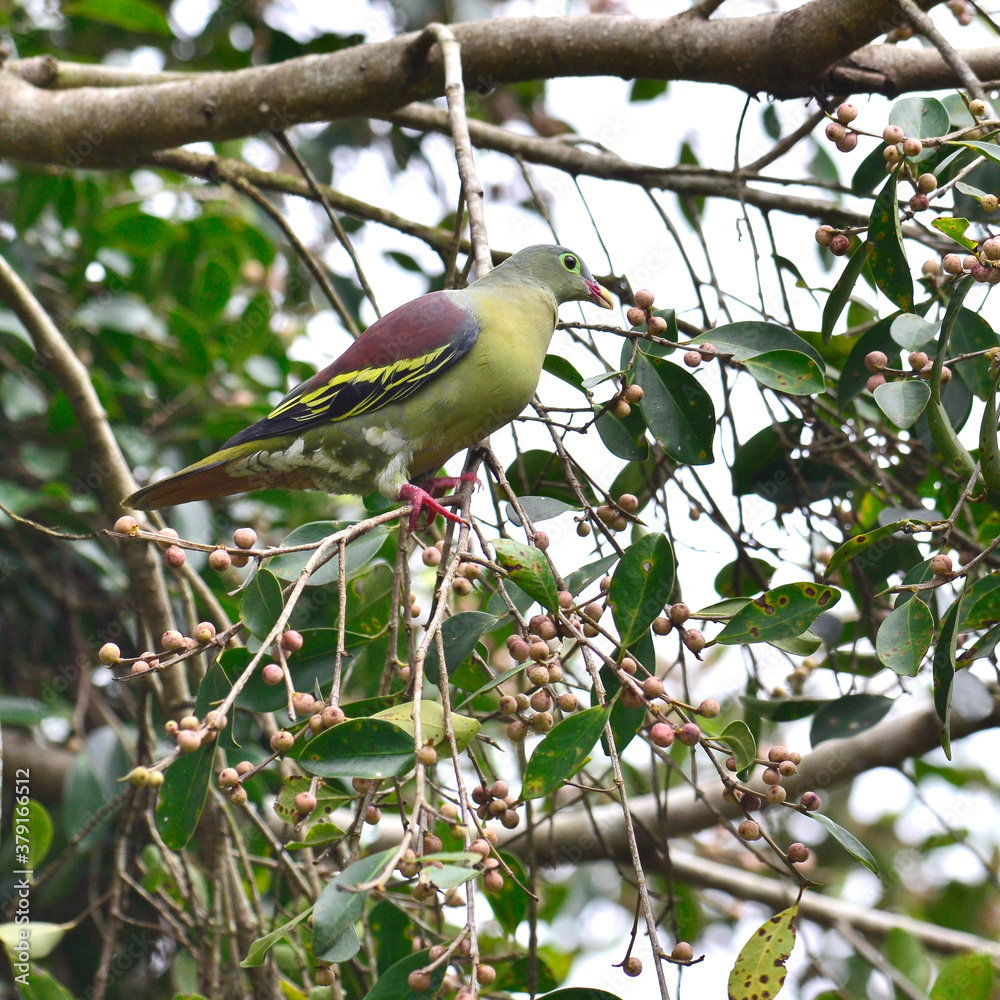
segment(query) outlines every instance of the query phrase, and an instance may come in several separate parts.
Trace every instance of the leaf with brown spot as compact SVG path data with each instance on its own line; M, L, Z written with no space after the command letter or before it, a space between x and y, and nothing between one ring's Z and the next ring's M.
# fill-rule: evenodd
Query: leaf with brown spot
M753 933L742 949L730 974L728 985L729 1000L772 1000L782 988L786 975L785 964L790 956L795 943L796 933L794 922L798 907L797 903L770 918Z
M822 612L837 603L841 596L838 590L808 582L787 584L764 593L737 612L716 639L718 643L727 644L783 640L801 635Z

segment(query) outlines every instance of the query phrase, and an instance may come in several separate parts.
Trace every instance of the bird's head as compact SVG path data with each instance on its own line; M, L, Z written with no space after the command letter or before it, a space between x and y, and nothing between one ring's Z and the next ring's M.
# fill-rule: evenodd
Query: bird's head
M537 245L523 249L500 264L491 274L501 279L529 280L541 284L551 292L558 303L576 300L589 301L603 308L613 308L614 303L610 293L595 280L588 267L577 254L563 246L549 245Z

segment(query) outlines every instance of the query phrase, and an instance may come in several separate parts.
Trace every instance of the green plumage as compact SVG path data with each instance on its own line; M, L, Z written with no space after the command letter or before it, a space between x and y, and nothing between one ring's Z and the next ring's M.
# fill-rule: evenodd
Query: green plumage
M377 490L389 498L412 497L408 482L436 472L447 459L511 421L527 406L535 390L562 302L585 299L610 309L612 301L576 255L561 246L535 246L517 253L466 289L424 295L381 318L335 363L295 389L265 418L232 438L221 450L182 471L133 494L122 503L128 508L149 509L267 487L318 489L334 494L364 494Z

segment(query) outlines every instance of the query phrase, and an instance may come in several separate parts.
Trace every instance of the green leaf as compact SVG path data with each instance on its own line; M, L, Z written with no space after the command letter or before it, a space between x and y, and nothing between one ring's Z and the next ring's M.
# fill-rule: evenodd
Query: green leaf
M941 724L941 744L947 759L951 759L950 731L952 698L956 663L957 629L957 619L961 601L957 600L951 606L942 621L933 657L933 692L935 708Z
M169 38L172 34L163 9L151 0L77 0L63 6L62 13L68 16L85 18L90 20L112 25L128 32L157 34Z
M932 226L954 241L970 251L975 252L978 248L978 242L964 235L970 224L969 219L948 217L939 217L931 221Z
M967 586L962 595L959 616L959 630L986 628L1000 622L1000 573L992 573Z
M571 363L559 355L547 354L542 369L577 389L589 397L589 394L583 385L583 377Z
M822 355L809 343L787 328L770 323L758 321L742 321L717 327L694 338L691 344L713 343L722 354L731 354L734 360L742 363L757 356L775 351L787 351L805 354L814 360L821 371L826 370Z
M712 464L716 421L714 406L710 396L697 379L679 366L667 360L654 357L640 351L636 359L635 382L643 387L644 395L639 407L646 424L662 445L667 454L676 461L692 465Z
M442 623L441 634L447 672L450 678L461 664L472 655L483 633L496 624L499 619L493 615L478 611L465 611L451 616ZM440 677L437 641L433 641L428 648L425 663L425 673L435 685L439 685Z
M429 950L425 950L407 956L396 963L380 976L370 991L365 994L364 1000L431 1000L438 992L447 970L447 965L443 963L437 966L430 974L430 985L426 991L415 991L409 987L408 978L411 973L425 967L430 964Z
M831 574L845 564L884 539L890 537L902 527L910 523L909 519L902 519L868 532L864 532L851 537L836 550L827 565L824 575L824 579L829 578Z
M908 379L901 381L887 382L875 388L873 395L876 403L889 420L901 429L909 428L914 424L926 407L931 395L931 390L926 382L918 379Z
M990 957L985 955L973 954L965 954L950 958L942 965L929 995L929 1000L988 1000L992 995L995 976Z
M622 1000L619 996L600 989L593 988L571 987L546 994L538 1000Z
M920 990L925 992L930 980L931 964L921 941L914 934L896 926L890 930L885 939L885 954L890 963L902 972L906 978ZM897 997L902 997L901 993L897 992Z
M361 917L370 890L360 892L351 890L357 886L368 882L380 875L387 862L393 855L395 849L391 848L361 859L348 866L325 885L313 908L313 951L318 958L329 960L326 954L348 929L353 930L353 925ZM351 956L338 958L343 962Z
M828 699L792 698L768 700L760 699L749 696L740 696L741 702L745 705L747 712L772 721L779 722L793 721L811 716L829 702Z
M781 989L787 976L785 965L794 947L796 936L794 922L798 908L797 903L767 920L749 939L744 945L729 976L728 987L729 1000L760 1000L773 998Z
M832 336L834 327L842 312L848 303L855 284L868 260L865 246L862 242L851 256L843 272L828 297L823 312L821 329L824 343L828 343Z
M31 965L24 979L19 982L18 993L21 1000L74 1000L75 994L68 990L45 970L35 965ZM8 948L8 954L13 954L13 949L18 943L19 932L26 926L30 929L33 946L39 930L37 923L33 922L27 925L18 925L14 923L0 925L0 938ZM48 928L57 925L44 925ZM10 933L5 933L9 927Z
M901 127L906 137L921 138L932 138L941 136L951 131L948 111L942 102L934 98L920 96L902 98L894 103L889 115L889 123Z
M970 309L962 307L955 318L949 349L949 353L953 355L969 354L1000 346L1000 339L981 314ZM992 390L992 381L989 371L989 365L985 357L975 357L951 366L953 371L958 373L974 395L985 401Z
M716 576L713 585L716 592L724 598L732 597L763 588L767 588L775 571L775 567L762 558L752 557L749 561L758 574L754 576L744 561L738 558L725 566Z
M11 804L12 816L17 835L14 839L14 852L15 868L32 870L39 867L47 854L52 842L54 830L52 820L46 808L35 799L30 799L25 803L17 802ZM25 828L27 832L27 845L22 839ZM16 789L17 778L13 783ZM21 793L15 792L19 799Z
M603 404L594 406L595 414L599 413L595 425L606 448L614 455L626 461L643 461L649 456L649 445L646 435L646 426L641 410L634 406L628 416L624 418L616 417L609 409L600 414Z
M254 637L262 640L268 635L282 611L283 601L281 586L275 576L267 569L262 569L257 572L244 591L241 603L241 618L247 628Z
M743 771L752 765L756 757L756 742L752 733L746 723L741 720L735 720L727 725L721 734L712 738L717 742L723 743L730 748L737 766L736 771Z
M645 633L656 617L660 615L673 590L675 577L675 561L673 551L666 536L656 532L649 532L626 549L614 574L608 594L608 601L622 645L629 646Z
M439 746L447 742L444 709L440 702L426 699L421 699L420 710L422 743ZM413 718L413 702L408 702L380 711L370 718L388 721L409 735L412 747L415 730ZM458 750L463 750L472 742L481 727L479 721L473 718L460 715L451 711L451 722Z
M515 879L505 878L503 887L499 892L486 894L487 899L499 924L508 937L513 937L518 927L527 916L528 906L528 896L522 886L528 885L530 880L520 860L514 855L502 851L499 856L513 871Z
M558 611L558 593L554 578L543 552L534 546L529 546L508 538L498 538L492 542L499 565L505 569L513 581L526 593L548 610L554 613Z
M384 975L395 963L412 955L412 925L407 913L388 899L383 899L372 907L368 915L368 921L375 950L377 965L380 976Z
M618 557L614 552L592 563L586 565L568 575L565 579L567 590L574 595L578 595L587 587L599 578L604 576L609 568L617 562Z
M639 78L634 80L629 92L629 102L649 101L667 92L668 83L664 80L646 79Z
M884 144L877 146L865 157L856 170L851 181L852 192L859 197L863 197L871 195L878 184L882 182L885 176Z
M248 949L247 956L240 963L240 968L250 968L262 965L269 950L290 931L309 916L313 911L314 907L310 906L295 917L267 934L255 940Z
M815 812L810 812L806 814L826 829L845 849L848 853L876 875L879 875L878 865L874 857L862 843L848 831L824 814Z
M848 738L877 724L892 709L893 702L891 698L863 693L847 695L829 702L817 711L812 723L810 733L811 744L814 748L821 743L833 738Z
M22 696L4 695L0 697L0 724L11 726L30 727L39 723L44 719L54 714L54 709L49 707L39 700Z
M800 635L808 628L818 615L832 608L842 596L838 590L812 583L790 583L766 592L737 612L715 640L722 644L768 642Z
M876 653L880 661L899 675L912 677L916 676L923 658L930 646L933 635L933 617L927 605L922 601L909 600L896 606L884 620L879 628L876 638Z
M554 518L567 511L577 511L581 509L578 504L574 505L555 498L543 496L522 496L517 499L526 516L533 522L538 522ZM506 514L508 521L516 526L521 527L520 520L512 505L508 504L506 508Z
M304 771L323 777L374 778L399 777L409 772L415 766L413 737L397 726L381 719L350 719L322 732L309 741L298 741L288 755L297 760Z
M1000 623L975 640L971 647L966 647L958 657L958 662L964 665L976 659L991 656L1000 642Z
M873 276L880 290L904 312L914 312L912 280L903 248L896 194L897 172L893 172L875 201L870 219L868 240L866 247Z
M161 837L168 848L177 852L186 846L195 832L208 792L209 783L213 776L216 746L215 742L204 744L195 752L181 756L166 770L156 805L156 825Z
M957 140L949 143L949 145L953 145L962 146L972 150L986 157L994 163L1000 164L1000 147L996 143L973 140Z
M346 573L351 575L367 565L376 555L388 537L389 528L378 528L355 539L346 546ZM284 538L281 545L292 546L317 543L329 536L350 526L354 522L318 521L302 525ZM267 562L267 567L276 577L290 582L298 579L302 570L316 551L312 549L275 556ZM311 587L337 582L339 573L339 556L336 551L337 546L333 546L333 556L311 575L308 582Z
M940 322L929 322L921 316L913 313L901 313L892 320L890 331L893 341L906 351L911 352L923 347L936 338L940 331L941 326Z
M603 732L610 713L610 706L596 706L566 718L547 734L535 748L527 764L522 785L522 798L529 799L541 797L559 788L564 780L576 772L585 762Z
M824 641L808 629L800 635L785 639L771 641L771 645L791 655L810 656L817 651Z
M808 395L823 392L825 388L823 369L814 359L798 352L778 350L761 354L744 362L745 369L760 383L770 388L794 395Z

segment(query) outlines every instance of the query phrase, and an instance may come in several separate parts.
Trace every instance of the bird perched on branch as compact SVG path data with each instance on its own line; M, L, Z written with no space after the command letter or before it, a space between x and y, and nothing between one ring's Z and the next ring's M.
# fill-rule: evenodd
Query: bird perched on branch
M518 252L465 289L431 292L395 309L374 323L333 363L289 392L270 414L232 437L221 449L198 462L127 497L122 506L134 509L153 509L265 488L316 489L330 493L363 495L377 490L390 499L412 503L411 531L424 509L460 521L418 483L437 472L446 460L514 419L528 405L535 391L561 303L581 299L611 309L613 300L575 253L561 246L537 245Z

